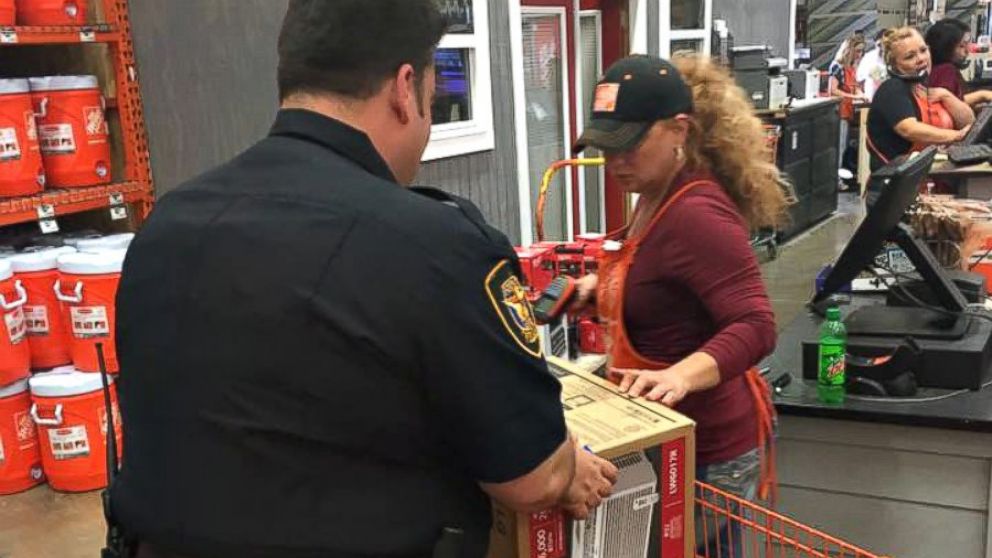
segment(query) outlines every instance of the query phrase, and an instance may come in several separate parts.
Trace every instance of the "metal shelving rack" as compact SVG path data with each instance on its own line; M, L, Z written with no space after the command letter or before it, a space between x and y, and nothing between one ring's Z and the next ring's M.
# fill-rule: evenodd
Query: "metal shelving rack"
M32 45L65 45L106 44L110 64L114 75L116 96L107 99L107 110L116 110L120 121L120 139L123 158L123 176L117 176L112 184L82 188L62 189L48 189L36 195L0 199L0 226L55 219L61 216L101 209L109 209L130 205L136 209L138 224L147 217L154 201L154 194L140 92L132 40L127 0L101 0L105 22L81 26L28 26L0 27L0 47L5 55L21 46Z

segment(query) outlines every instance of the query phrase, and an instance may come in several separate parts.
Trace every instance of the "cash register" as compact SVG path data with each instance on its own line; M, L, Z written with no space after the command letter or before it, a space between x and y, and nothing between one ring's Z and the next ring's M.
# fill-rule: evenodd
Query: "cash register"
M861 373L873 381L888 381L912 375L911 385L949 389L980 389L992 374L992 314L977 308L985 301L986 285L983 275L962 272L949 273L942 268L926 244L916 237L903 218L916 199L920 184L926 177L938 150L933 145L918 154L902 157L875 172L871 178L880 194L810 303L810 310L822 315L827 307L838 303L838 292L856 276L870 266L886 241L897 243L912 263L916 272L891 274L888 297L852 297L844 321L848 331L848 353L877 366L865 366ZM803 342L803 370L805 378L815 378L817 373L817 340L809 339ZM901 353L906 358L894 358Z
M789 82L787 77L781 73L788 67L788 61L784 58L771 56L771 48L765 45L754 46L736 46L731 49L731 68L736 81L741 88L745 90L757 110L777 109L787 106L789 102Z

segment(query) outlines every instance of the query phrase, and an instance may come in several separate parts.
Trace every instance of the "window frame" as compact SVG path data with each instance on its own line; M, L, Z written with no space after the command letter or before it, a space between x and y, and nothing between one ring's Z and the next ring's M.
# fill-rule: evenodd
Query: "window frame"
M473 0L474 33L456 33L444 35L438 46L439 49L464 49L468 51L469 67L469 90L471 98L472 118L466 121L434 125L431 128L431 137L422 159L425 162L489 151L495 148L492 81L490 54L489 0Z
M668 59L673 54L671 48L672 42L683 40L701 40L703 44L703 54L707 54L711 51L713 10L712 0L698 0L704 4L704 27L700 29L684 29L672 30L671 25L671 0L664 0L660 3L659 24L659 45L662 57Z

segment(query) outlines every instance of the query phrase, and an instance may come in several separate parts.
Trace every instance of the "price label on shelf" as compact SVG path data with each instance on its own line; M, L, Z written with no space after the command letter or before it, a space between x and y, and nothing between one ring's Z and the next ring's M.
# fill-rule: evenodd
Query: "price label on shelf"
M51 234L59 231L59 227L57 222L55 219L55 207L50 204L41 204L35 209L39 220L39 225L43 234Z
M59 232L59 227L57 221L54 219L45 219L39 221L40 230L44 234L50 234Z
M86 43L95 42L96 40L96 33L93 29L84 27L79 34L80 42Z
M118 205L122 205L125 203L123 194L119 193L113 193L109 195L109 205L114 206Z
M55 209L54 205L48 204L40 204L36 210L39 219L55 218Z
M18 43L18 36L16 32L12 29L8 28L0 29L0 44L14 44Z
M128 218L127 209L125 206L119 206L117 207L112 207L110 210L110 215L112 220L122 220Z

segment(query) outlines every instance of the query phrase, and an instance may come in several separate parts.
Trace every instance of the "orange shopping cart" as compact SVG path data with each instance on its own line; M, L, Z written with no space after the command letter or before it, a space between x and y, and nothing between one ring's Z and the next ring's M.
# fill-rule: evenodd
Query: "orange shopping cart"
M697 541L703 541L696 553L701 558L882 558L877 555L749 501L742 499L702 482L696 482L696 525Z

